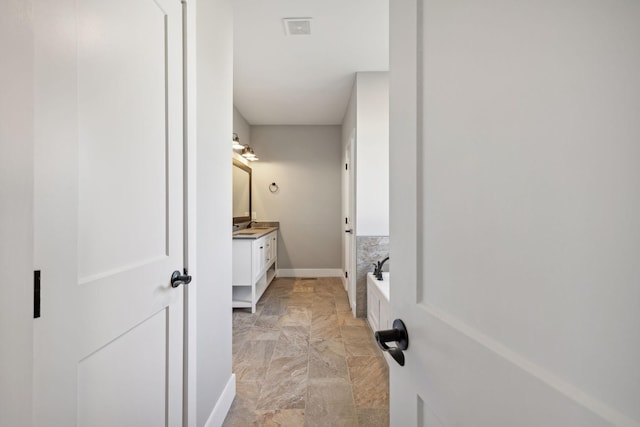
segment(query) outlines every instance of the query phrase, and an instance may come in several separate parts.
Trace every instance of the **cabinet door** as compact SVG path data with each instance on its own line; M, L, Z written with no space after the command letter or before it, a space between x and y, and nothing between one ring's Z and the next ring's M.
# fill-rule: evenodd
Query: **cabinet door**
M253 244L252 265L253 280L255 281L261 274L264 267L265 259L265 237L257 239Z
M271 251L271 255L270 259L272 260L276 259L277 255L277 231L272 233L270 237L271 241L270 249Z
M268 235L264 237L264 241L265 239L264 246L265 250L264 251L264 263L263 267L267 267L269 264L272 258L272 243L271 234Z
M253 282L253 258L254 242L250 240L234 239L232 245L233 250L232 273L232 284L235 285L250 286Z

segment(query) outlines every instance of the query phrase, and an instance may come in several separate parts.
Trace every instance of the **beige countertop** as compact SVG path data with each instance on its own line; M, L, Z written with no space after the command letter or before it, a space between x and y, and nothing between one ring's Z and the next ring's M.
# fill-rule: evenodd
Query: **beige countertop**
M266 235L278 229L278 227L251 227L253 228L243 229L233 232L233 239L257 239Z

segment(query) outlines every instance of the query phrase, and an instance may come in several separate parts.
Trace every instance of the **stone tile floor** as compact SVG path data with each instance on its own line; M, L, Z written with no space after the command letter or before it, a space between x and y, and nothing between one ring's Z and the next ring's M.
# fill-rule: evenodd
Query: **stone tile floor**
M340 278L297 279L291 278L279 278L274 280L259 302L254 315L247 309L235 309L233 315L233 371L236 375L236 397L223 425L225 427L266 426L340 426L385 427L389 425L389 400L388 367L382 353L376 345L371 329L365 319L354 318L351 313L347 296Z

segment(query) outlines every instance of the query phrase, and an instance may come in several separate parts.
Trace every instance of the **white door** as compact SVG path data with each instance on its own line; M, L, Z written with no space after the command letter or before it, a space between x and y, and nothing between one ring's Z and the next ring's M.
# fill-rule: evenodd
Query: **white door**
M346 288L354 317L356 313L356 287L355 243L354 204L355 194L352 147L355 141L355 129L353 129L348 142L345 148L344 157L343 179L342 180L343 187L342 191L343 197L343 209L344 249L343 248L344 259Z
M405 367L390 362L391 426L640 426L640 309L640 270L637 263L640 258L640 69L640 9L637 2L543 2L415 0L390 1L391 24L390 81L391 202L392 316L406 322L409 338Z
M177 426L182 425L183 287L171 288L170 273L183 267L182 21L180 0L64 0L53 2L39 0L34 2L35 48L35 156L35 269L41 270L41 317L34 320L34 416L36 426Z

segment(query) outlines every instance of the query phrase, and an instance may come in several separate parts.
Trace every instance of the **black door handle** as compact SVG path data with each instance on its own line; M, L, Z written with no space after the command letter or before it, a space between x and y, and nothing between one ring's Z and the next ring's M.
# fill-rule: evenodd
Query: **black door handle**
M347 233L351 233L354 231L351 229L349 229L344 231Z
M388 352L400 366L404 366L405 362L403 351L407 349L409 341L407 329L402 320L396 319L393 323L393 329L376 331L374 335L378 345L382 350ZM397 347L390 347L386 344L390 342L396 342Z
M192 279L192 276L188 275L185 269L185 274L181 274L179 270L177 270L172 273L171 278L171 287L173 288L177 288L178 286L183 284L186 285L190 283Z

